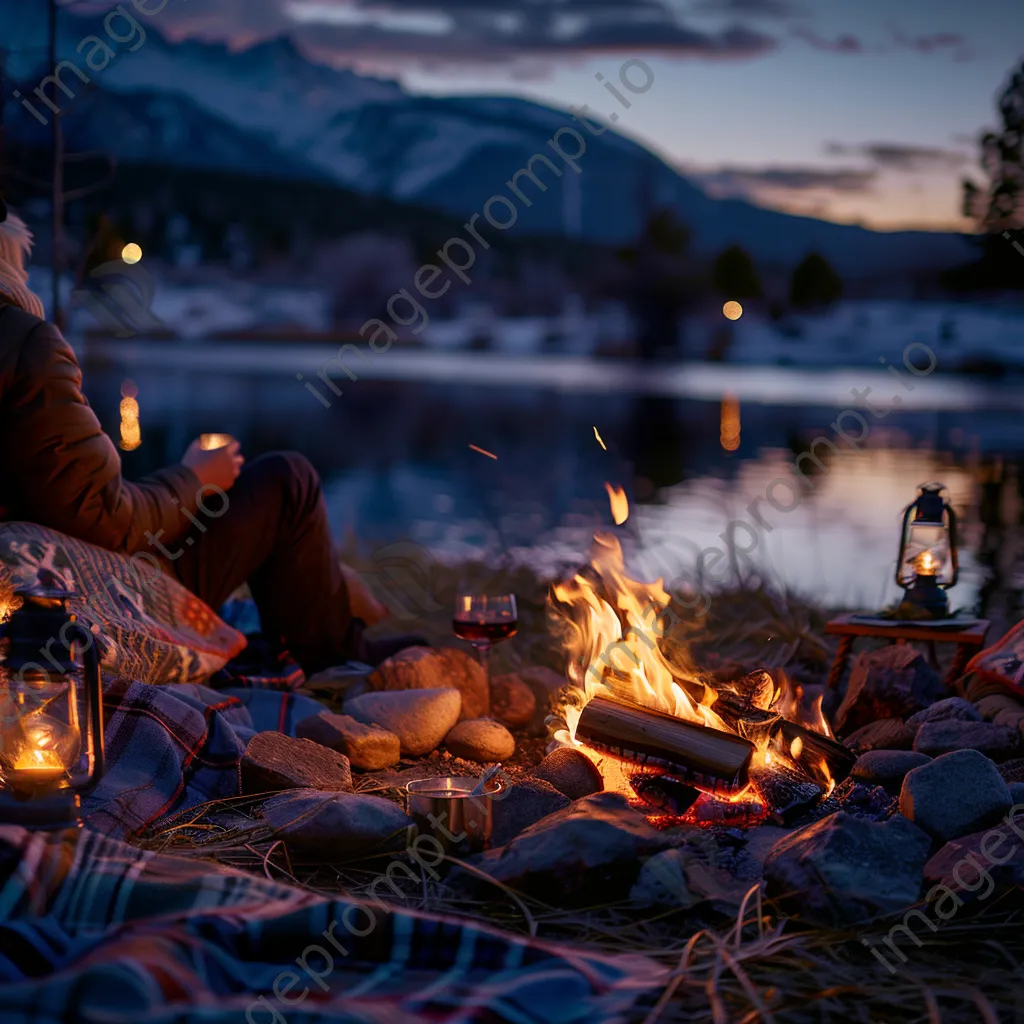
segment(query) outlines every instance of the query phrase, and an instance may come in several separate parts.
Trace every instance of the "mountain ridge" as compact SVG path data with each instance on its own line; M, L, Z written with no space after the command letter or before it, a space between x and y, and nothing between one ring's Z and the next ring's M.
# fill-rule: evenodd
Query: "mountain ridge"
M438 97L409 94L399 83L313 62L285 35L239 50L193 39L174 42L161 34L156 16L143 24L148 38L136 52L120 52L106 69L93 73L98 90L107 95L87 125L73 126L73 110L64 121L76 145L110 150L119 160L144 161L147 137L157 158L243 173L251 162L261 173L278 173L285 179L330 180L362 194L376 194L461 217L480 211L490 196L509 193L506 183L538 152L550 157L559 173L540 167L545 188L531 187L531 205L521 205L516 230L576 237L604 244L622 244L635 238L652 209L669 206L690 227L695 250L706 257L734 243L744 246L756 261L770 267L791 267L812 249L822 252L846 278L869 278L942 269L974 258L970 237L947 232L884 232L776 211L739 199L716 199L645 147L610 128L598 138L579 129L587 144L578 176L561 162L546 143L561 126L574 127L570 112L519 98L498 95ZM81 61L74 46L88 33L103 34L100 18L64 17L60 54ZM12 135L37 138L43 127L12 100L7 107ZM114 96L120 96L131 114L117 115ZM0 12L13 10L14 0L0 0ZM183 154L175 137L196 148ZM40 81L31 77L21 66L21 81ZM128 119L135 127L127 136L122 123Z

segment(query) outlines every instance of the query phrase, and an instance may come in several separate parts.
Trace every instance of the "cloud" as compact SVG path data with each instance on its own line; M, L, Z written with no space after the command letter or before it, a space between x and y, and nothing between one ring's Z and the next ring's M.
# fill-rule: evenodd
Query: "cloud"
M907 172L915 172L936 169L953 169L961 166L970 159L963 153L939 147L919 146L896 143L874 142L855 144L845 144L837 142L826 142L824 151L831 156L845 156L858 155L867 158L880 169Z
M860 194L869 192L878 172L873 169L848 167L842 168L829 168L802 166L772 166L753 168L723 166L711 171L689 172L689 176L699 181L711 195L721 198L737 198L758 199L787 193L791 194L813 192Z
M712 28L696 27L680 19L677 0L204 0L187 4L169 4L160 14L161 28L176 39L192 36L241 48L285 33L318 57L339 64L390 63L392 67L408 67L409 61L438 65L461 65L477 68L491 64L520 65L539 60L613 52L717 60L749 60L772 51L779 45L775 37L738 22ZM741 15L789 9L789 0L713 0L721 13ZM95 0L100 6L115 7L115 0Z
M849 33L844 33L832 39L828 39L809 29L802 27L793 30L793 36L803 40L816 49L828 52L847 54L856 54L864 52L866 48L862 41L857 37Z
M681 23L664 3L643 0L637 3L624 3L619 0L567 0L559 4L513 3L503 0L488 6L461 0L416 1L412 3L330 4L320 0L288 0L284 8L304 37L314 37L318 47L328 46L337 54L364 58L368 53L413 55L477 64L543 56L612 52L657 53L708 59L751 59L776 48L777 40L752 28L735 25L716 31L703 31ZM412 23L411 18L430 18L437 31L427 30L428 22Z
M723 14L738 16L786 18L804 14L804 8L800 5L784 0L700 0L692 10L696 12Z
M962 34L949 32L910 36L897 29L893 29L893 38L898 46L915 51L921 54L928 55L944 50L956 50L958 56L967 57L967 40Z

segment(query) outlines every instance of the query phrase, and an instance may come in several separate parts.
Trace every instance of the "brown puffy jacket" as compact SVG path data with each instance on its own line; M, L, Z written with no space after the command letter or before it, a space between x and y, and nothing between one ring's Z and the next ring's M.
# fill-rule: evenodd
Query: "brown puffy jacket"
M169 466L138 483L123 481L119 453L101 427L81 390L81 372L73 352L56 327L0 299L0 521L24 520L43 525L111 550L129 553L150 548L147 531L166 545L182 535L189 524L178 505L194 512L199 479L184 465Z

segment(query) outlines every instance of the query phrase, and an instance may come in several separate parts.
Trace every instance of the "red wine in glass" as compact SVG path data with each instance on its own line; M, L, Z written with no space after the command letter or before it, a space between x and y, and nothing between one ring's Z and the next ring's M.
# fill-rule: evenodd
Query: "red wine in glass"
M515 635L518 624L515 596L511 594L497 595L480 595L464 594L457 596L453 618L453 630L458 637L473 644L481 663L486 671L488 654L492 646Z

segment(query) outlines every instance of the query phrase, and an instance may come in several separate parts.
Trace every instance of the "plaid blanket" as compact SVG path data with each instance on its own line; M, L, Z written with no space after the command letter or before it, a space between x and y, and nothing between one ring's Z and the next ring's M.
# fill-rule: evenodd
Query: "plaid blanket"
M104 692L108 770L83 805L85 821L92 828L114 837L131 838L167 815L212 800L240 794L239 763L248 741L258 731L279 731L293 735L298 722L323 710L321 703L299 694L254 689L216 690L197 684L154 686L133 680L115 679L107 682Z
M306 1024L355 1021L388 1024L498 1022L552 1024L626 1021L664 985L664 971L643 957L586 955L456 922L374 903L332 900L201 861L143 852L89 831L39 835L17 827L0 827L0 1016L5 1024L55 1024L72 1021L130 1024L192 1021L210 1024Z

